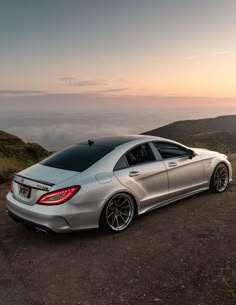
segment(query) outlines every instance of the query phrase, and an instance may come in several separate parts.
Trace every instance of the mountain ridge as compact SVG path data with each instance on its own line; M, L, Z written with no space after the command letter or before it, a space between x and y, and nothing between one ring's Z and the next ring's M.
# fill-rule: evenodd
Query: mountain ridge
M230 115L226 116L221 116L214 118L209 118L193 120L187 120L177 121L155 129L142 133L142 134L162 137L171 139L184 144L191 147L200 147L218 151L223 153L230 154L236 152L236 115Z
M177 121L152 130L147 131L141 134L154 135L169 138L174 140L178 140L183 138L183 133L185 137L205 132L222 131L230 133L236 135L236 115L229 115L225 116L221 116L213 118L208 118L192 120L185 120Z

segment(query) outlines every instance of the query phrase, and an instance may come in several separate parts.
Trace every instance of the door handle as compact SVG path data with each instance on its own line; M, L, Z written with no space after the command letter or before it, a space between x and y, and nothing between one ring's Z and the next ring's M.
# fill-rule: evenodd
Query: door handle
M130 177L134 177L140 175L140 172L136 171L130 171L129 174Z
M175 162L169 162L168 165L169 167L173 167L177 166L177 163Z

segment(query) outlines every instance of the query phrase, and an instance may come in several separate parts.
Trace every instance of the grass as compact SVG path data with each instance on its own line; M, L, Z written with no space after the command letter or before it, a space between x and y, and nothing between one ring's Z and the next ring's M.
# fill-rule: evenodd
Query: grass
M9 157L0 157L0 184L3 183L10 181L15 173L20 171L36 163L31 160L29 161L24 160L20 160L13 156Z
M214 131L216 132L211 132L192 135L193 136L183 137L182 142L188 146L206 148L212 150L213 150L226 154L231 154L236 152L236 136L230 134L226 132Z
M11 144L11 136L9 135L9 144L0 145L0 184L6 182L10 181L12 178L14 173L18 172L36 163L49 156L51 154L39 145L35 143L21 143Z
M0 169L5 171L6 170L11 170L18 169L20 170L30 166L34 163L31 161L20 160L13 156L11 157L0 157Z
M236 144L230 144L232 145L221 143L214 143L210 144L205 142L197 141L183 141L182 143L190 147L203 148L204 148L222 153L227 155L230 154L236 153Z

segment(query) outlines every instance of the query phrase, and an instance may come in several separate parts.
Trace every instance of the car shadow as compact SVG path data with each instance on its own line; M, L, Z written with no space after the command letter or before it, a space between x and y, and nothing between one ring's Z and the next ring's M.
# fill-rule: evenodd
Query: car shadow
M169 213L170 213L169 217L173 217L171 211L176 211L180 206L184 208L184 205L192 205L190 206L196 205L196 198L199 202L197 203L200 207L202 203L205 204L208 199L213 196L220 196L223 194L213 194L208 191L204 191L195 195L177 201L162 207L157 208L138 217L134 221L128 230L125 231L118 234L110 232L103 231L99 229L78 231L65 233L58 233L50 232L46 234L42 232L36 232L32 229L28 229L21 224L11 224L11 226L9 222L8 228L11 238L16 239L16 243L19 239L25 244L52 244L57 245L61 244L82 243L91 242L91 241L95 242L118 239L123 239L127 234L130 235L130 234L134 236L147 225L147 228L153 217L155 218L158 216L162 217ZM229 191L233 188L230 186L228 190ZM16 227L13 229L13 225Z

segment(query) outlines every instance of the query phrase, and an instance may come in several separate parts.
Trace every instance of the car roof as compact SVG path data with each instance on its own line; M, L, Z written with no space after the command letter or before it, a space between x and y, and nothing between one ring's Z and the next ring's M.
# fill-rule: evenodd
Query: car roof
M149 140L158 139L162 139L160 138L150 136L142 135L122 135L120 136L116 136L104 137L100 138L90 139L87 141L80 142L79 144L87 144L91 143L92 145L96 145L110 147L115 148L128 142L130 142L143 139L151 139Z
M91 141L92 145L94 145L105 146L114 148L121 145L126 143L132 141L139 139L139 136L129 135L120 136L114 136L97 138L93 139L89 139L86 143L86 141L79 143L82 144L88 144L89 141Z

